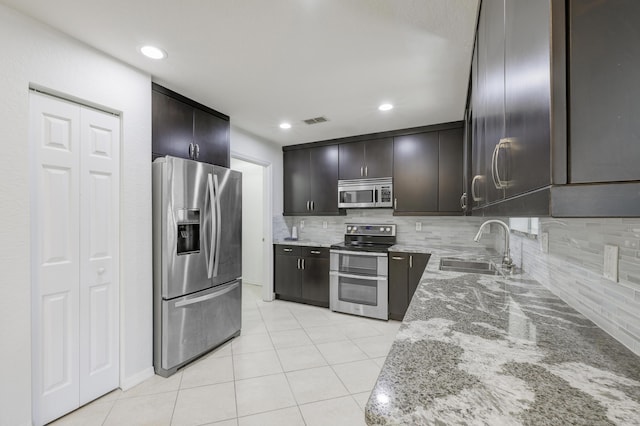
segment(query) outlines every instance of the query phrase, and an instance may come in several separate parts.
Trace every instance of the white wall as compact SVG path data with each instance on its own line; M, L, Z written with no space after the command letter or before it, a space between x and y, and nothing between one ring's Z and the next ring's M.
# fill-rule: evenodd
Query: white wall
M262 285L264 281L263 261L264 237L264 215L269 212L264 212L263 173L265 167L233 158L231 158L231 168L242 172L242 257L243 261L242 268L243 283Z
M283 203L283 158L282 147L272 142L254 135L232 125L230 138L232 156L236 154L271 164L272 178L273 215L282 215Z
M0 72L0 145L2 154L0 172L0 272L0 343L0 364L3 368L0 384L0 425L31 425L31 312L29 195L30 191L28 145L29 113L28 91L30 83L45 87L75 98L89 101L121 112L122 120L121 177L121 341L123 345L121 384L134 383L148 374L152 365L152 323L151 190L151 96L149 76L14 11L0 4L0 51L2 55L2 68Z

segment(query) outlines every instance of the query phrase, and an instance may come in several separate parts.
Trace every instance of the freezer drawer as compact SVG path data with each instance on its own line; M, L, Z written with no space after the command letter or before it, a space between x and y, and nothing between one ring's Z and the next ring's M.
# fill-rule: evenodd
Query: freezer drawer
M241 324L241 281L237 280L227 284L221 285L183 297L161 302L161 318L162 330L156 330L156 337L161 340L155 344L154 363L157 374L167 377L172 374L180 367L193 359L214 348L240 332Z

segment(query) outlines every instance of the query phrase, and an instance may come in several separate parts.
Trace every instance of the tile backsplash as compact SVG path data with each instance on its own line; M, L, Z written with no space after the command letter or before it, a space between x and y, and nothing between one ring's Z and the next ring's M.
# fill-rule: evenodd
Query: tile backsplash
M640 355L640 219L607 218L603 219L570 219L540 218L540 234L548 232L549 246L549 253L543 253L539 240L512 234L511 240L512 256L517 265L521 267L563 300L590 319L637 354ZM604 278L603 273L605 243L619 246L619 281L615 282Z
M467 247L476 245L473 239L479 227L486 218L465 217L457 216L393 216L391 208L390 209L348 210L346 216L274 216L274 240L281 240L291 235L291 230L293 226L297 227L299 239L312 241L320 243L335 243L343 240L346 223L396 223L397 240L398 244L436 244L440 246L458 246ZM480 245L486 247L494 247L495 234L485 234L480 241ZM421 231L416 230L416 222L420 223Z

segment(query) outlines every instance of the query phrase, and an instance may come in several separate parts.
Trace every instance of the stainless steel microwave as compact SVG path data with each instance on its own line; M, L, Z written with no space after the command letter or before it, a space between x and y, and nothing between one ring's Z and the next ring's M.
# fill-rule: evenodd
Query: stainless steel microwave
M393 192L392 177L387 178L371 179L338 180L338 208L393 208Z

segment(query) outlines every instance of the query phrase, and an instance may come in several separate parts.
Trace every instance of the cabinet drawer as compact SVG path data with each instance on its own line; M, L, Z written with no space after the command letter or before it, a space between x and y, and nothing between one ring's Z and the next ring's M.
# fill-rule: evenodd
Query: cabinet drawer
M329 258L329 250L328 248L318 247L302 247L302 256L304 257Z
M279 255L298 256L301 254L301 248L300 246L292 245L274 245L274 249L275 255Z

